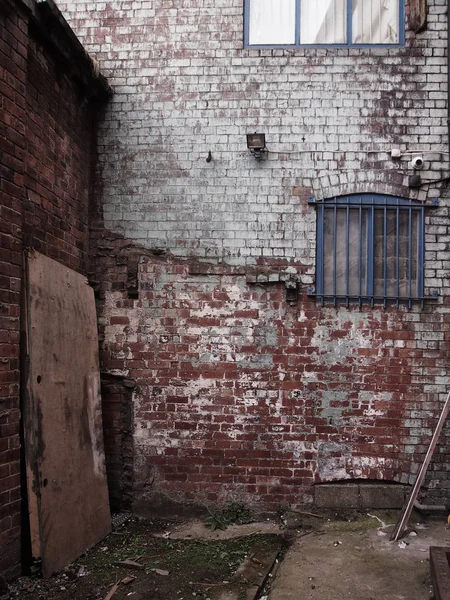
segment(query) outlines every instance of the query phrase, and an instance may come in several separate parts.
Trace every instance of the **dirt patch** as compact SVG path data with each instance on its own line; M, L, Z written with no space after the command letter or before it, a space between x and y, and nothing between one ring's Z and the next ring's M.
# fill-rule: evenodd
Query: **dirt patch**
M47 580L34 577L21 577L10 589L10 599L25 598L32 600L103 600L114 585L119 584L112 600L135 600L204 599L214 596L215 589L232 580L239 567L251 553L256 544L264 554L270 555L284 543L280 535L272 533L249 533L249 529L241 530L241 536L224 539L172 539L168 533L173 530L175 525L183 530L180 523L157 522L132 520L115 531L64 571ZM259 524L253 524L255 532ZM233 532L239 536L239 528Z
M271 520L240 525L230 525L224 530L217 529L213 531L200 520L195 520L175 525L168 533L169 539L188 539L211 540L221 540L258 534L276 534L280 535L283 531L279 523Z

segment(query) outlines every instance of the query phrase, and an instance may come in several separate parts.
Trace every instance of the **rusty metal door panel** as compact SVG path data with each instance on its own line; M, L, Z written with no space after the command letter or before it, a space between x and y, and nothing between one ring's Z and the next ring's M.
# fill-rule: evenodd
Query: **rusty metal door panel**
M41 557L43 573L46 577L59 570L95 544L110 532L111 525L104 459L96 314L93 292L85 277L34 251L30 251L27 256L26 323L26 347L28 374L24 405L25 452L26 458L33 557Z

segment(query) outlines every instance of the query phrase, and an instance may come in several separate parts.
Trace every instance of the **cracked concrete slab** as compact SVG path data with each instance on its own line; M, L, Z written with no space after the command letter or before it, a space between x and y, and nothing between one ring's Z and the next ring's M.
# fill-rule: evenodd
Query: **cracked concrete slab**
M320 530L306 534L299 532L278 571L269 596L270 600L423 600L433 596L430 572L429 553L430 546L450 546L450 533L445 516L440 520L433 520L426 524L410 523L410 533L397 542L390 542L389 538L393 525L383 526L384 522L395 523L396 513L389 520L383 513L378 520L370 517L360 522L326 522Z

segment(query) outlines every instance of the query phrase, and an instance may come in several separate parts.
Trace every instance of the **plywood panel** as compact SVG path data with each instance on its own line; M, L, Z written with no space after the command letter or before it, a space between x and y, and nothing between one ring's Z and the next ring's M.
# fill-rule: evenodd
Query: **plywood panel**
M27 257L27 346L29 362L28 391L25 402L24 419L33 555L42 557L43 575L48 576L62 568L110 532L110 517L103 445L96 313L93 292L83 276L32 250Z

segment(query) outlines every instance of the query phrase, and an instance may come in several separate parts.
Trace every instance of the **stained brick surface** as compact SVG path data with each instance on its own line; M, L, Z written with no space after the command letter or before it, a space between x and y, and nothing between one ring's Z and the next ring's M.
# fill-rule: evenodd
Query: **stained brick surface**
M0 152L0 372L0 571L12 575L17 574L20 558L20 492L19 391L20 372L19 361L21 264L22 260L21 228L22 224L22 205L24 198L23 175L23 160L25 143L26 119L25 109L27 44L26 30L27 26L27 16L25 10L6 1L0 8Z
M21 484L20 479L20 320L20 296L23 277L23 250L29 246L80 272L86 272L88 252L89 177L95 128L92 102L86 97L80 76L79 57L75 55L70 67L53 43L49 44L46 34L39 26L39 12L34 1L4 0L0 5L0 397L0 572L12 577L20 571ZM66 35L64 53L75 43ZM53 23L53 33L62 29ZM85 57L86 69L89 74L89 60Z
M390 149L426 152L423 179L436 180L448 174L447 108L446 3L442 0L428 1L427 28L417 33L407 28L404 48L260 50L243 49L243 4L242 0L118 1L61 0L57 3L116 91L101 128L93 242L98 259L93 277L98 283L103 371L137 381L133 394L134 498L150 502L155 491L180 500L216 502L237 499L267 507L311 501L313 483L350 479L413 481L449 387L449 197L446 183L428 183L418 190L408 188L410 154L393 161ZM315 278L315 213L306 200L354 192L389 193L427 202L438 196L441 206L426 213L425 293L440 292L437 301L426 301L424 309L318 305L305 291ZM449 429L445 429L427 481L429 498L448 497ZM270 150L267 160L257 162L246 150L245 133L263 130ZM298 282L301 299L294 305L287 304L284 279Z

